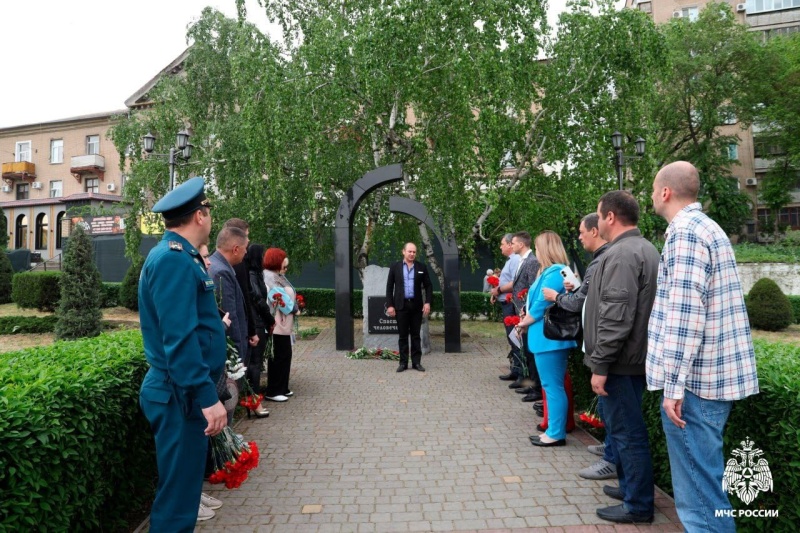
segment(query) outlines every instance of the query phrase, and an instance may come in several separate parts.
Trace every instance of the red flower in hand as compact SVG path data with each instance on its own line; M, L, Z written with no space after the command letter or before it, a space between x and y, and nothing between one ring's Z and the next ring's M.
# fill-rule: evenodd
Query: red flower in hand
M512 294L510 293L506 293L505 297L505 301L506 303L510 303L512 300Z
M517 298L524 301L526 299L528 291L528 289L523 289L517 293Z
M487 282L490 286L494 287L498 287L499 285L499 278L495 276L490 276L487 278Z
M305 300L303 296L297 293L296 298L296 302L299 309L305 309L306 305Z
M520 322L520 317L515 315L505 317L503 321L505 326L515 326L519 324Z

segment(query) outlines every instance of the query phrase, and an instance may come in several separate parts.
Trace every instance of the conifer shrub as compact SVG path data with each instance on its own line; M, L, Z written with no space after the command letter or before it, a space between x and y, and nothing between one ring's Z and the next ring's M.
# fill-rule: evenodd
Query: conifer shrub
M119 289L119 304L133 311L138 311L138 287L140 274L143 264L143 258L137 257L128 270Z
M775 282L768 278L762 278L755 283L749 293L746 304L751 326L756 329L771 331L779 331L785 329L794 322L793 310L790 301Z
M12 301L11 296L12 290L13 268L11 262L4 249L0 248L0 304L10 303Z
M56 339L76 339L86 337L94 337L100 334L102 314L101 309L102 299L100 274L94 262L92 241L80 225L76 225L70 236L69 243L64 255L61 282L61 298L56 314L58 318L55 331Z

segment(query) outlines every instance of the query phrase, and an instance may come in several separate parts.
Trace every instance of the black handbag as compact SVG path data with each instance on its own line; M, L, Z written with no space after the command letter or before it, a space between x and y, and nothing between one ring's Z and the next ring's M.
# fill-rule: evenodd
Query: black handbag
M574 340L579 337L581 330L581 313L575 313L565 310L555 304L546 309L544 316L544 326L543 331L546 338L553 340Z

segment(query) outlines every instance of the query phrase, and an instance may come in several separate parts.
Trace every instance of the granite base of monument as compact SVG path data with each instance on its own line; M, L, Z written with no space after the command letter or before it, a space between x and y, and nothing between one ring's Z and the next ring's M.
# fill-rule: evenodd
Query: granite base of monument
M389 272L389 268L369 264L364 271L362 307L364 311L363 332L363 347L370 349L388 348L394 350L398 350L398 333L396 320L386 314L387 305L385 301L386 287ZM430 332L428 319L424 317L421 329L421 339L422 353L427 354L431 352Z

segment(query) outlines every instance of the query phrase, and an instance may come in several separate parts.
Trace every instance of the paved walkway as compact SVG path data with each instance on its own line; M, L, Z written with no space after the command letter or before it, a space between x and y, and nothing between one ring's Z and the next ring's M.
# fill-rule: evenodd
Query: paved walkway
M334 329L326 329L312 341L300 341L295 347L291 384L295 397L283 404L269 403L271 414L267 419L242 420L235 429L259 444L262 462L240 489L232 490L207 485L205 490L225 501L214 519L198 525L197 531L275 532L484 531L680 531L672 500L657 490L657 512L653 526L614 526L597 518L595 508L617 503L602 494L603 481L583 480L576 473L597 459L585 449L594 439L580 430L568 436L566 448L533 448L528 440L540 418L496 377L508 366L496 342L464 338L461 354L443 354L443 337L433 337L433 354L423 357L426 374L410 370L397 375L395 362L371 360L354 361L335 351Z

